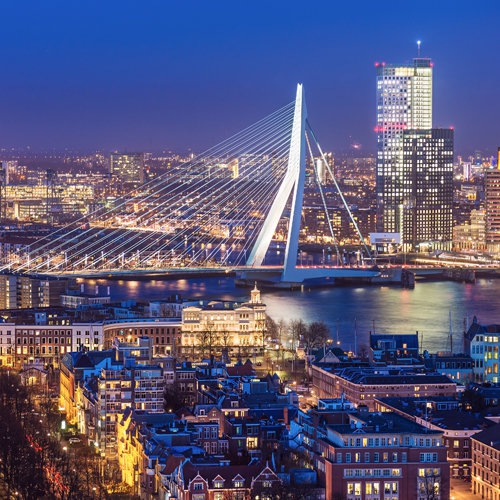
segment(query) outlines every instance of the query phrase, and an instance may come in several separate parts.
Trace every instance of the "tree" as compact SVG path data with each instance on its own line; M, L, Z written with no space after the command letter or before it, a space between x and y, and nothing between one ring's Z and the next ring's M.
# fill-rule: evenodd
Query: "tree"
M267 339L275 340L279 340L279 332L277 323L269 316L266 316L265 323L265 330Z
M292 320L290 323L290 340L291 338L290 346L293 351L295 351L297 346L300 341L304 339L304 337L307 332L307 326L301 318L297 320Z
M310 349L316 349L323 346L326 342L330 335L330 330L326 323L322 321L316 321L318 322L313 322L308 325L304 335L304 343L307 352Z
M277 330L276 331L276 340L277 340L279 344L283 344L287 338L290 328L290 326L288 322L282 318L279 318L277 322L276 323Z
M418 486L419 498L424 498L427 500L439 500L444 497L442 489L443 490L445 483L441 476L440 469L436 468L432 469L428 468L429 469L419 469Z
M201 351L203 359L207 350L211 356L213 348L217 343L218 337L218 333L216 327L214 323L209 321L205 323L203 330L199 332L198 336L199 344Z

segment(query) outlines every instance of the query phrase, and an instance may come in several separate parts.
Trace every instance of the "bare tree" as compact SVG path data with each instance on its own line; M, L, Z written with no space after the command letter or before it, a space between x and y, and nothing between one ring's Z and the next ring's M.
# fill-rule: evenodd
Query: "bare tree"
M266 337L272 340L279 340L279 332L277 323L269 316L266 316L265 323L265 329Z
M418 485L419 497L428 500L440 500L443 496L443 489L445 485L445 482L441 475L441 470L437 468L420 469L420 473L418 477Z
M330 336L330 330L326 323L322 321L317 321L309 324L305 333L304 334L304 343L306 350L319 348L325 344L327 340Z
M218 334L216 326L213 322L207 322L204 326L203 330L199 332L198 337L200 349L201 349L202 357L206 357L204 356L208 349L209 356L212 354L213 348L217 343L218 338Z
M288 322L282 318L279 318L277 322L276 323L277 330L276 331L276 340L277 340L279 344L283 344L287 338L290 328L290 326Z
M304 337L307 332L307 326L301 318L297 320L292 320L290 323L290 332L291 344L290 346L293 351L295 351L298 344Z

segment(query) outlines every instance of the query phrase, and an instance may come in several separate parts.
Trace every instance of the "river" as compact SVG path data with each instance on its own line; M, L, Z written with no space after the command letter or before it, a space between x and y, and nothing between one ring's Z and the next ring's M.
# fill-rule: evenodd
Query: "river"
M453 352L463 351L463 335L465 319L468 313L471 322L474 315L481 324L500 322L500 307L497 302L500 295L500 280L484 280L471 284L452 282L418 282L413 290L403 289L399 287L359 286L305 289L301 291L262 291L262 300L267 306L267 312L274 319L302 319L306 322L323 321L330 327L332 339L337 340L337 331L341 347L345 349L353 348L355 330L358 336L358 346L367 345L369 331L380 333L410 333L419 332L421 350L427 349L431 352L450 349L449 332L449 310L452 314ZM87 288L93 291L95 286L110 287L112 301L132 299L143 301L163 299L174 293L179 293L184 297L244 301L249 299L250 289L235 287L232 278L208 278L210 279L131 281L86 280Z

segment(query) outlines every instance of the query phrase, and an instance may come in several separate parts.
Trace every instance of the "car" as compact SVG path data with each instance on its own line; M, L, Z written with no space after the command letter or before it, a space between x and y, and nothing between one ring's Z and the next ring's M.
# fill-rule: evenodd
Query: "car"
M81 439L74 437L72 438L70 438L69 441L70 444L79 443L81 442Z
M262 366L262 362L258 362L257 361L256 366Z

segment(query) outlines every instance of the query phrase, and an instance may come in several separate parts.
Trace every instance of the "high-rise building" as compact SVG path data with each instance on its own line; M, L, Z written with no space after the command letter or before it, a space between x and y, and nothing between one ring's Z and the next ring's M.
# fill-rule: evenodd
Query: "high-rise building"
M126 153L122 154L114 153L110 153L110 174L115 175L124 183L137 184L135 185L142 184L144 180L144 162L143 153Z
M432 129L433 65L430 58L419 57L414 59L412 65L395 65L377 64L377 230L386 233L400 233L402 242L408 250L415 250L417 244L431 241L434 248L450 249L452 238L452 224L451 220L452 190L453 130ZM439 221L437 228L432 225Z
M425 251L436 249L450 250L453 237L453 166L454 134L452 129L439 129L435 128L428 130L405 130L403 134L403 172L401 178L404 184L406 193L401 201L396 219L399 224L403 244L409 249Z
M432 125L432 64L430 58L415 58L412 65L395 66L377 63L377 202L378 230L384 232L402 232L398 217L400 206L411 193L411 186L402 181L403 173L403 134L405 130L431 129Z
M486 244L491 247L491 250L495 250L491 245L498 246L500 243L500 170L498 167L495 169L485 169L484 174L485 210L486 208ZM498 153L498 159L500 162L500 147Z

